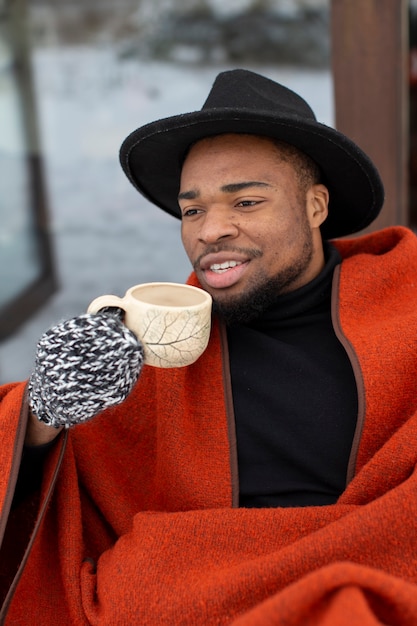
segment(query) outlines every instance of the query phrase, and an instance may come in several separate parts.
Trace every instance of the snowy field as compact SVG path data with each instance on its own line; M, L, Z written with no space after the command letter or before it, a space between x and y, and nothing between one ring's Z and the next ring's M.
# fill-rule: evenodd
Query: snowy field
M104 293L122 294L133 284L151 281L185 281L190 269L180 243L179 222L151 205L138 194L125 177L118 163L118 150L123 139L135 128L149 121L183 112L200 109L218 72L230 68L223 66L198 67L133 60L119 60L113 49L70 48L66 49L53 48L35 51L33 63L55 259L61 288L39 313L35 316L10 339L0 344L0 383L26 378L31 371L36 343L40 335L57 321L82 313L93 298ZM331 75L329 71L314 71L291 67L249 67L286 85L299 93L309 102L320 121L333 126L333 104Z

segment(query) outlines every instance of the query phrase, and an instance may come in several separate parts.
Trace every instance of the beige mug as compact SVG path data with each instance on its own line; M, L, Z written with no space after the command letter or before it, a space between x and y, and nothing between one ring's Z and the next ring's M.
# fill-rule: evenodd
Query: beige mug
M103 295L92 301L88 308L88 313L96 313L104 307L118 307L125 311L124 324L132 330L144 346L146 364L163 368L183 367L191 364L197 360L207 347L210 333L212 300L210 294L197 287L175 283L154 282L141 284L131 287L122 298L112 295Z

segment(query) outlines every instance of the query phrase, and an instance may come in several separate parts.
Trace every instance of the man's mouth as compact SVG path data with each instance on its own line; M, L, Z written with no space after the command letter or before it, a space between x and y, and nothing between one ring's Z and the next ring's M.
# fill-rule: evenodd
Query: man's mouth
M250 259L245 255L238 252L223 251L215 253L211 253L202 257L199 263L199 268L202 273L202 278L208 286L213 289L223 289L235 285L240 279L249 265Z
M224 273L225 272L230 269L242 264L242 262L236 261L227 261L220 264L216 263L212 264L209 269L213 272L220 274Z

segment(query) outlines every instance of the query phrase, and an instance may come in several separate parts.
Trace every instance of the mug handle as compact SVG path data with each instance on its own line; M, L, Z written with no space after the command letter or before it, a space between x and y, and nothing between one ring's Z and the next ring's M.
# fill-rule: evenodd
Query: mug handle
M88 307L87 313L96 313L100 310L106 307L115 307L120 308L124 310L123 303L123 299L119 297L112 295L103 295L93 300Z

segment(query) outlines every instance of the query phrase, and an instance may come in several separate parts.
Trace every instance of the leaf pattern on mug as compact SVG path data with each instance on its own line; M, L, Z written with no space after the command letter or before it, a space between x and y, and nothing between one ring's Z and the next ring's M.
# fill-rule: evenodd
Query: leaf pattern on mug
M144 330L141 337L145 350L145 363L146 361L146 353L150 353L159 361L160 367L166 367L173 359L175 353L175 360L179 366L189 364L198 358L207 346L210 327L210 320L202 326L199 314L189 311L183 311L180 317L169 312L158 313L150 311L145 318Z

